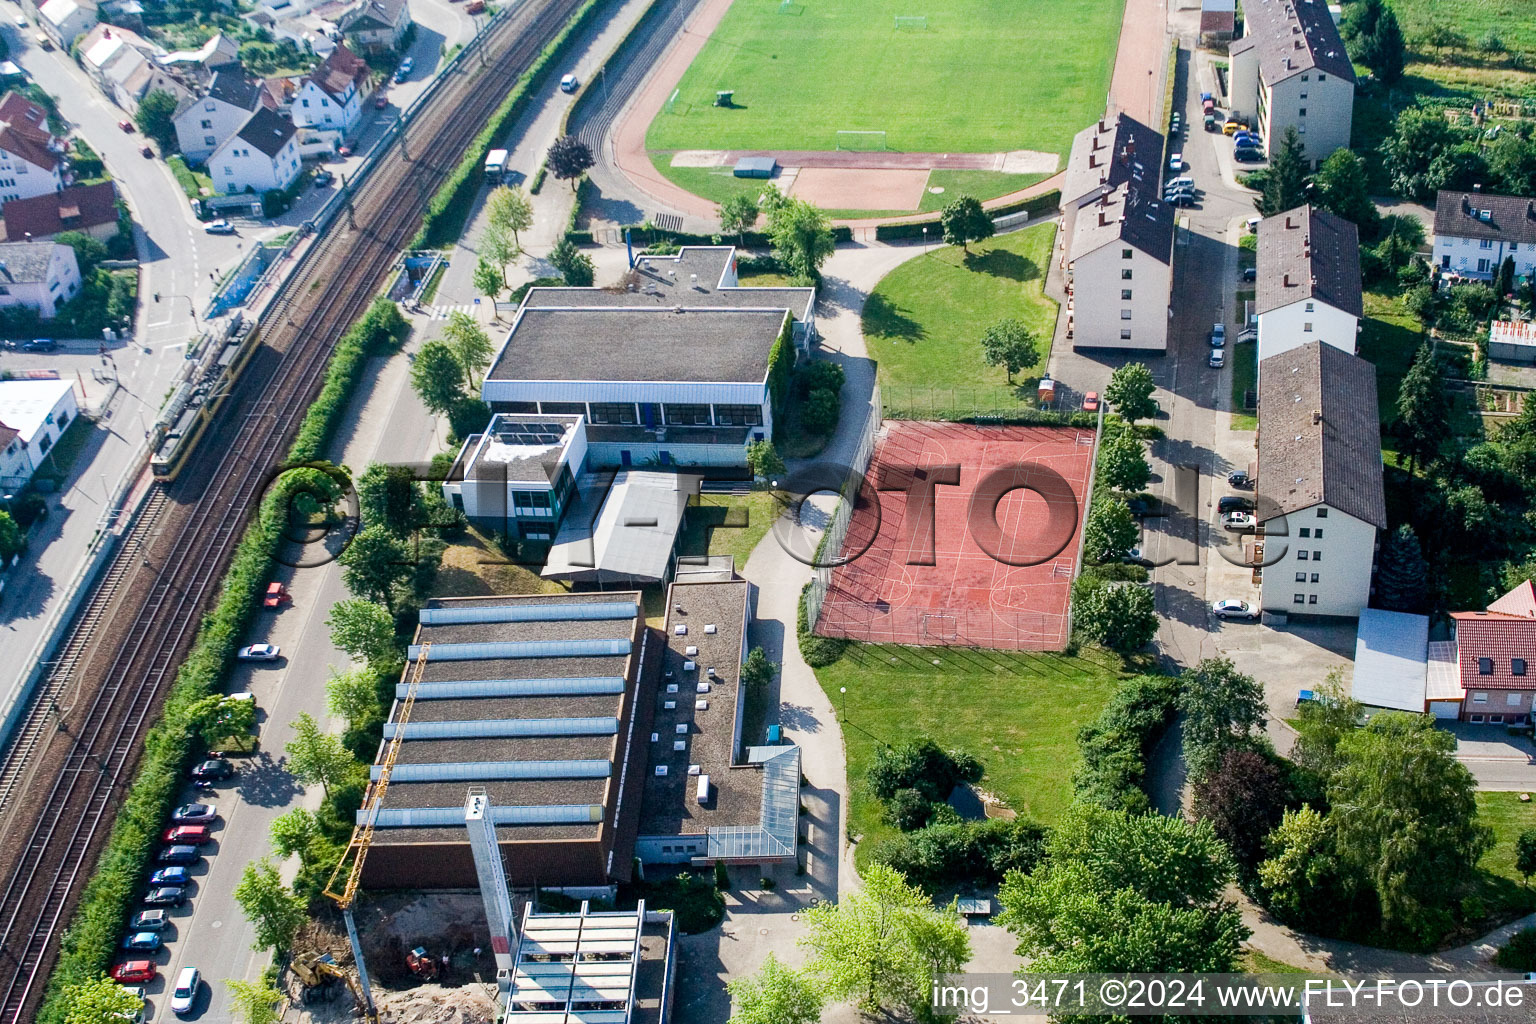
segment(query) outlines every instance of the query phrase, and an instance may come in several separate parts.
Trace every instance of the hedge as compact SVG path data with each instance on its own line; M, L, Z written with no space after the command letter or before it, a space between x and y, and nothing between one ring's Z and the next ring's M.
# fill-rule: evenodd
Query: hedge
M208 612L166 698L160 720L148 732L135 779L126 794L109 839L61 943L61 955L50 978L46 1000L37 1017L39 1024L63 1024L68 1007L62 997L64 990L105 972L113 959L169 815L183 783L182 774L203 748L188 728L190 705L219 690L227 667L266 586L272 557L283 539L287 493L281 480L262 502L259 514L243 534L229 565L214 607ZM363 317L339 340L327 367L325 385L307 412L289 452L290 462L312 461L320 457L361 373L362 363L371 353L398 346L409 328L393 303L378 298Z
M589 178L583 175L578 181L575 191L574 199L570 212L564 237L574 245L594 245L592 230L577 230L583 207L592 188Z
M922 221L893 223L876 226L876 239L884 241L911 239L922 237L924 227L937 240L942 239L942 229L939 219ZM986 211L993 219L1025 211L1032 216L1057 209L1060 202L1060 190L1052 190L1040 195Z
M741 235L706 235L672 231L660 229L648 224L623 226L620 230L632 233L633 244L643 247L659 241L668 241L681 245L714 245L729 244L726 237L737 240L733 243L744 248L768 249L772 247L772 239L767 233L748 231ZM844 243L852 241L852 229L846 226L833 226L832 231L834 243Z
M1080 729L1078 740L1083 759L1073 778L1076 796L1109 808L1141 813L1150 810L1150 798L1144 789L1147 757L1176 717L1179 682L1175 676L1143 675L1125 679L1097 719Z
M798 602L797 623L797 640L802 657L808 665L814 668L824 667L832 664L839 659L852 641L845 638L827 637L814 634L808 621L806 601L812 582L807 582L803 589Z
M586 0L555 38L544 48L527 71L520 76L501 104L491 116L485 127L468 146L459 164L429 202L420 230L411 244L410 248L437 248L452 244L462 233L465 220L482 182L484 160L489 152L511 129L517 120L529 107L535 95L553 68L561 64L577 36L593 21L607 0ZM544 170L541 166L533 192L542 184Z
M542 162L530 181L528 191L532 194L537 194L541 191L547 174L548 169L547 160Z

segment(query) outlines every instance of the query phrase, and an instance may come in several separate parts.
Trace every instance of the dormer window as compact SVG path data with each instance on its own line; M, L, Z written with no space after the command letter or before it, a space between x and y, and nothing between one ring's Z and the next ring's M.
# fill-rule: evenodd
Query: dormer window
M1486 676L1493 674L1493 659L1490 657L1480 657L1478 660L1478 674Z
M1526 660L1522 658L1513 658L1511 661L1511 674L1515 676L1525 676L1527 664Z

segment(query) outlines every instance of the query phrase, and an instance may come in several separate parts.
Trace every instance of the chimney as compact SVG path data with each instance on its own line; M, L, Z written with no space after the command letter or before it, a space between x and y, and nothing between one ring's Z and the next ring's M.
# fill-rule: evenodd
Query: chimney
M1473 193L1480 194L1481 188L1480 183L1474 183L1471 187Z
M1283 275L1283 287L1288 288L1292 286L1290 281L1290 277L1288 273Z
M1102 141L1101 136L1095 135L1092 144L1092 150L1096 151L1100 149Z
M1098 163L1096 155L1090 152L1088 167L1091 169L1097 167Z
M1320 411L1314 411L1312 418L1312 422L1314 426L1321 424L1322 420L1322 415Z
M1123 166L1129 166L1130 148L1128 146L1120 152L1119 163Z
M1098 131L1102 133L1107 131L1107 125L1105 120L1102 117L1098 122ZM1095 140L1095 145L1097 145L1097 137Z
M1110 222L1106 213L1101 210L1098 215L1098 225L1101 227L1108 226Z
M1293 229L1297 226L1293 224L1291 216L1287 214L1285 224L1285 228L1288 230Z
M1128 155L1134 156L1135 152L1135 142L1133 137L1127 140L1125 149Z
M1536 202L1528 202L1527 211L1527 219L1536 219Z

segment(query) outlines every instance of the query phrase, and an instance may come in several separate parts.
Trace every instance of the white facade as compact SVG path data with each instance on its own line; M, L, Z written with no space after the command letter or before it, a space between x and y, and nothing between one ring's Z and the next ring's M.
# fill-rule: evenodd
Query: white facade
M1325 302L1311 298L1291 303L1256 316L1258 336L1258 359L1261 364L1264 359L1314 341L1321 341L1352 355L1356 354L1358 318Z
M1263 611L1283 614L1356 617L1369 602L1376 541L1376 527L1322 503L1287 515L1277 516L1265 523L1261 600Z
M91 28L98 21L96 5L83 0L50 0L38 8L39 23L43 29L63 49L67 51L74 39Z
M1508 256L1514 259L1516 276L1529 276L1536 272L1536 244L1500 239L1469 238L1452 235L1436 235L1433 250L1435 267L1467 278L1491 279Z
M25 485L45 460L48 453L66 428L79 413L72 382L58 380L0 380L0 423L9 428L5 433L8 437L0 451L0 486L13 491Z
M751 424L753 439L771 437L773 428L771 402L766 380L758 383L728 383L592 381L542 381L486 379L481 387L482 397L495 412L539 412L545 414L583 414L591 426L631 426L653 429L669 426L744 426L740 424L721 422L719 406L754 406L761 410L761 424ZM690 415L687 422L677 422L684 406ZM691 414L702 410L704 415L696 417ZM499 352L492 366L501 359Z
M1295 127L1304 146L1306 158L1311 166L1316 167L1337 149L1349 147L1353 111L1354 83L1318 70L1300 72L1270 86L1264 85L1261 75L1255 102L1255 122L1266 145L1266 155L1272 155L1280 146L1287 128Z
M53 320L59 306L75 296L79 289L81 281L74 250L68 246L49 242L0 244L0 264L0 308L29 307L37 309L41 319ZM8 251L24 247L35 250L48 249L46 270L40 273L23 272L19 261L10 259Z
M0 148L0 204L18 199L26 199L61 191L63 183L60 162L54 159L51 167L36 164L19 152Z
M249 118L252 111L211 96L203 96L189 103L174 119L180 150L189 163L197 164L206 161L216 149L237 132Z
M349 82L346 88L340 95L332 96L312 81L306 80L295 97L291 107L291 114L295 125L321 131L333 130L348 135L358 121L362 107L362 98L354 83Z
M486 433L466 441L457 461L462 479L449 479L441 486L444 500L464 513L471 522L511 532L525 539L552 540L575 485L584 470L589 453L584 421L568 416L557 423L564 428L556 445L540 447L504 443L495 432L500 420L493 419ZM512 462L541 461L552 446L561 449L554 480L543 473L514 472L509 467Z
M1165 352L1167 348L1172 266L1128 243L1115 242L1076 258L1072 265L1073 347L1106 347ZM1094 207L1088 206L1078 212L1079 217L1094 217Z
M250 190L258 194L286 188L296 179L301 169L296 133L290 136L276 155L270 156L238 135L233 136L217 149L208 160L208 172L219 192L223 194L232 194Z

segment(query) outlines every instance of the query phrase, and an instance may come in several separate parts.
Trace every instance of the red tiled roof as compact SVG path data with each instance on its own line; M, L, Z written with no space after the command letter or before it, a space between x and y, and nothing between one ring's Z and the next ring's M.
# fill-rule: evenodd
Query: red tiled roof
M58 165L58 157L41 141L14 125L0 125L0 148L18 156L35 166L51 172Z
M1453 612L1451 616L1456 625L1456 641L1461 683L1467 689L1509 689L1536 690L1536 591L1529 580L1491 603L1487 612ZM1518 660L1525 662L1525 675L1515 675L1513 663ZM1490 664L1490 671L1484 674L1481 662L1486 659Z
M75 186L61 191L27 199L13 200L5 204L0 216L6 241L24 241L28 235L35 239L51 236L65 231L86 229L116 222L117 217L115 184L109 181L85 186Z
M16 131L46 145L51 141L52 137L48 128L46 110L13 91L8 91L0 100L0 121L7 123Z
M351 83L361 92L368 76L368 68L365 60L353 54L343 45L338 44L328 57L309 75L309 80L334 98L338 98Z
M12 440L19 436L19 431L10 427L2 422L0 422L0 450L2 450L11 443Z

